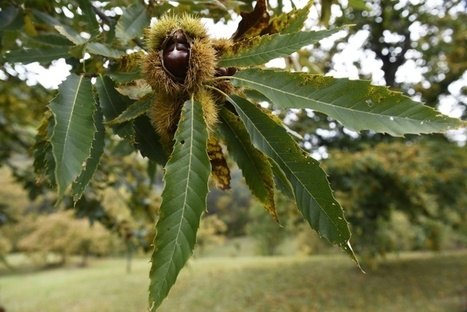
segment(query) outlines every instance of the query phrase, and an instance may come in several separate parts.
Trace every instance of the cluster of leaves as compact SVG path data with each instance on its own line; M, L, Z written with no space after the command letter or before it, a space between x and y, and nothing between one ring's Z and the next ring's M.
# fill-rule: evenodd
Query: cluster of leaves
M146 114L154 95L141 78L137 59L144 49L141 38L152 17L159 15L157 5L151 1L148 5L138 2L125 8L121 16L116 16L114 11L107 11L104 3L80 0L66 7L66 11L81 18L66 19L53 17L58 14L63 17L63 9L52 8L48 13L24 6L11 6L1 11L2 29L6 30L4 36L14 36L21 27L28 33L7 48L6 61L28 63L35 61L45 64L63 57L72 67L72 72L59 87L58 94L50 103L38 132L34 155L36 172L56 187L59 201L69 192L76 203L81 198L101 162L105 146L105 134L110 131L129 143L152 162L165 168L164 187L152 260L150 292L151 309L155 310L166 296L194 249L201 216L205 210L211 166L207 148L209 135L204 121L202 105L191 100L184 103L172 154L168 158ZM234 46L219 61L219 66L236 67L240 69L230 80L236 87L245 89L245 94L225 95L228 103L220 109L220 121L215 136L225 144L230 155L238 164L252 192L275 218L274 195L276 187L295 200L299 211L320 236L341 247L356 261L350 243L350 231L341 206L334 197L325 173L317 161L300 148L279 119L254 102L260 101L278 109L306 108L329 115L353 131L370 130L396 135L440 132L464 126L462 121L445 116L402 95L363 81L354 81L304 73L262 69L262 65L275 58L287 56L303 47L314 43L343 29L301 31L312 2L303 8L269 18L265 1L258 1L254 11L243 15L237 31L233 36Z

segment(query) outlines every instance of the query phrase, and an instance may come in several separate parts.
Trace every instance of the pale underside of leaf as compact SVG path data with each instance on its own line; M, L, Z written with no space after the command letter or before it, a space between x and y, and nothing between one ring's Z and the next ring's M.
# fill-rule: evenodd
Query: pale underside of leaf
M173 151L165 169L165 174L164 178L165 184L162 194L162 201L159 219L156 226L157 234L154 244L154 252L151 259L152 265L150 273L150 293L149 300L153 312L167 295L174 283L179 273L193 252L196 240L196 235L202 213L205 211L209 177L211 168L207 150L207 144L208 134L203 115L202 105L198 102L188 101L184 104L178 129L175 135L175 143Z
M87 51L91 53L91 54L95 54L104 56L112 58L119 58L125 55L125 51L119 50L116 49L104 44L96 42L89 42L86 46Z
M301 149L289 135L284 128L253 104L243 98L236 96L227 98L234 106L245 125L256 147L276 162L290 182L298 208L302 214L319 235L340 246L352 259L358 263L349 243L350 237L350 232L348 224L344 217L343 211L340 205L333 196L326 174L315 160L307 153Z
M352 80L300 73L294 73L271 70L249 69L237 73L232 79L236 85L254 89L265 95L275 105L279 108L295 108L310 109L324 113L337 120L349 129L354 131L371 130L376 132L387 133L394 136L400 136L404 134L415 134L440 132L465 126L461 120L448 117L418 102L414 101L398 92L390 91L387 87L371 85L368 81Z

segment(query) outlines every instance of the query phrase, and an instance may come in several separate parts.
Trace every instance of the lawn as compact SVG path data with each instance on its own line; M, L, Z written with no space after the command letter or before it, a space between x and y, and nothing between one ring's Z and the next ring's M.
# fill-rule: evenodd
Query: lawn
M467 251L434 255L430 253L411 253L392 257L375 272L361 273L349 259L341 255L334 255L306 257L208 257L192 260L182 272L168 299L162 304L160 311L329 311L465 311L467 307ZM127 275L125 260L119 259L92 260L90 267L85 268L71 267L30 272L9 273L0 266L0 304L9 312L100 311L146 311L149 262L145 259L133 260L132 272Z

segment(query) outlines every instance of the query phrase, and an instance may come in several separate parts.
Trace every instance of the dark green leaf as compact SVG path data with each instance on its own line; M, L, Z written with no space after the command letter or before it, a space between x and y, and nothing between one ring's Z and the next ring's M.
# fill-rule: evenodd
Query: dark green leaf
M112 58L117 58L121 57L125 55L125 51L118 50L110 47L104 44L93 42L91 42L86 45L87 52L88 50L91 54L95 54L104 56Z
M60 47L68 46L69 47L73 45L73 43L61 35L54 33L47 33L49 34L45 34L36 36L31 36L27 38L32 42L55 47L59 46Z
M196 242L196 236L201 216L206 208L206 201L208 190L208 183L210 172L210 161L206 150L208 135L203 115L202 104L188 100L183 107L179 124L175 137L174 149L165 169L165 185L162 195L162 201L159 219L156 226L157 234L154 244L154 252L151 259L152 263L150 274L150 299L151 311L155 311L162 302L175 282L180 271L191 256Z
M122 123L133 120L134 119L147 112L149 109L153 100L152 95L151 96L147 96L140 100L133 103L124 111L118 116L114 119L108 122L107 121L107 125L113 126L114 125Z
M78 177L73 183L72 188L72 193L73 199L75 203L80 199L85 189L96 171L100 161L100 158L104 151L105 140L105 130L103 124L103 117L102 112L97 106L94 116L94 123L96 126L97 133L96 131L92 144L90 157L86 160L86 164Z
M18 63L27 64L34 62L47 63L57 59L70 57L70 47L45 47L43 48L32 49L18 50L12 51L6 55L6 60L13 63L18 62Z
M47 110L38 129L36 136L36 141L33 147L34 161L33 165L35 174L39 182L46 181L50 182L51 186L56 186L55 175L54 171L55 169L55 161L53 156L52 147L50 141L53 131L55 124L54 120L53 115L50 110Z
M23 10L18 7L10 6L5 9L2 9L2 11L0 11L0 30L15 30L19 29L24 25Z
M318 161L310 157L308 153L302 150L298 145L289 135L284 128L259 108L245 99L237 96L232 96L229 100L235 107L240 117L245 124L255 146L277 163L280 168L284 173L292 188L298 208L304 217L317 232L321 236L326 238L332 243L340 246L358 263L350 245L350 232L348 224L344 217L343 210L334 197L325 173L321 168Z
M234 66L244 67L248 66L261 65L275 58L287 56L307 45L312 44L337 32L346 28L336 28L331 30L311 31L307 31L285 34L276 34L250 38L240 41L233 46L232 50L227 51L219 63L219 66L223 66L227 67Z
M415 134L441 132L451 129L455 129L467 125L463 121L443 115L429 107L414 101L398 92L390 91L387 87L371 85L368 81L341 79L319 75L314 75L303 73L294 73L270 70L248 69L237 73L232 79L239 86L243 86L254 89L264 94L279 108L307 108L326 114L342 123L346 127L354 131L369 130L390 134L394 136L400 136L404 134Z
M282 14L272 19L267 29L266 33L270 34L277 33L292 33L300 31L304 26L305 21L308 17L310 9L314 2L315 1L309 1L303 8L299 9L294 9L287 13Z
M144 29L148 26L150 22L150 18L147 13L145 5L141 2L138 2L125 9L122 15L118 21L116 27L116 36L122 43L126 43L132 39L140 37L143 33Z
M58 20L48 14L36 9L30 9L30 11L35 18L36 19L44 24L55 27L56 26L64 26Z
M90 32L92 38L99 34L99 25L96 16L96 14L93 9L92 1L90 0L78 0L80 10L81 9L82 10L84 19L88 25L88 28Z
M161 143L160 144L160 139L150 121L148 116L144 114L134 120L135 142L135 147L140 151L142 156L149 158L151 160L156 162L162 166L166 164L167 160L167 156L165 151Z
M122 95L115 90L115 84L109 77L100 75L97 79L96 85L100 103L104 116L105 120L109 121L114 119L127 109L133 102L132 100ZM124 138L129 139L133 139L134 132L131 123L116 124L112 128L115 133Z
M54 116L55 124L51 140L56 167L55 168L55 176L57 183L58 200L62 199L66 190L79 175L91 154L91 149L96 129L93 118L96 107L96 103L93 96L92 86L91 81L87 78L73 74L70 74L64 82L59 87L59 92L57 96L50 104L50 108Z
M108 74L110 78L116 82L121 83L125 83L133 81L141 78L141 73L139 69L140 68L138 68L128 72L111 72Z
M271 166L267 157L252 145L250 137L244 125L238 117L226 109L223 109L220 114L222 123L219 125L221 133L228 149L229 153L241 169L246 182L253 195L263 204L266 210L278 222L278 217L276 212L274 200L274 181Z

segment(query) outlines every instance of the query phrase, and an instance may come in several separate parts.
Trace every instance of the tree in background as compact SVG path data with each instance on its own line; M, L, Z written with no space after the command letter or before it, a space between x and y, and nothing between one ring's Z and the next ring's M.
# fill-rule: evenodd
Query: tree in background
M467 155L464 148L445 142L428 142L411 146L404 143L381 143L370 149L365 149L359 152L351 152L332 150L330 158L324 162L326 168L331 174L331 185L335 188L337 197L343 204L352 227L357 249L361 255L374 265L379 257L393 251L421 249L441 250L447 242L445 234L453 231L459 234L449 236L451 248L465 247L465 239L462 235L467 225L467 220L465 214L467 181L463 177L467 172Z
M111 251L115 251L115 246L112 246L112 241L110 237L110 233L103 228L101 224L97 223L92 226L86 220L74 218L71 210L66 212L58 212L53 214L40 216L29 224L29 233L23 237L18 244L19 250L24 251L37 262L43 264L48 264L48 256L53 255L58 255L58 262L61 266L67 263L70 255L82 255L82 266L87 265L88 254L99 255L108 255Z
M356 24L332 47L320 45L314 49L301 51L295 63L300 67L305 67L312 72L321 72L368 79L378 84L386 84L395 90L399 90L421 100L431 107L440 107L440 102L457 117L466 118L466 78L467 62L465 46L466 26L463 21L466 17L465 1L460 0L426 1L384 0L366 1L364 7L358 6L344 5L342 1L321 1L321 22L339 26L349 24ZM314 112L300 112L291 125L293 129L303 134L306 149L323 150L323 146L352 149L382 141L391 141L395 138L372 132L363 132L358 135L345 129L341 125L325 115ZM416 141L419 137L407 136L408 140ZM434 136L438 139L446 140L445 136ZM463 139L465 143L465 129L463 131ZM335 14L331 15L331 9Z
M68 3L38 1L20 5L12 0L2 12L2 57L8 64L38 62L45 65L63 57L70 66L72 72L59 87L58 94L48 105L37 133L34 151L34 167L40 180L56 189L57 200L69 207L75 204L77 212L98 220L110 228L124 224L123 237L131 233L119 212L111 214L113 205L105 205L106 188L113 189L130 203L122 189L137 194L130 215L137 220L140 208L147 219L157 219L157 232L152 259L150 294L151 310L155 310L166 296L193 250L201 216L205 210L209 176L220 189L229 189L230 170L224 155L228 153L239 166L252 193L274 219L278 219L274 198L276 187L294 200L300 213L320 235L339 246L358 263L350 245L350 232L341 207L333 196L326 175L317 161L300 148L277 117L256 103L260 101L285 111L296 108L312 109L339 121L343 126L356 131L368 130L394 135L431 133L464 126L465 122L444 116L402 95L363 81L354 81L304 73L263 69L263 65L274 58L285 57L307 45L314 43L343 29L301 31L312 4L270 18L265 1L257 1L252 12L243 12L237 30L229 40L210 38L198 20L184 15L160 16L171 8L173 13L206 11L205 0L176 5L172 2L140 2L129 4L126 0L114 3L80 0ZM157 166L165 168L161 207L139 200L155 191ZM237 2L211 1L209 8L214 20L229 15L229 7L238 11ZM146 42L142 35L153 16L159 21L146 32ZM139 185L152 185L140 191ZM5 70L11 72L11 65L5 65ZM142 162L140 154L148 159ZM144 64L141 72L140 59Z
M409 135L402 139L372 132L357 133L350 131L324 114L304 110L289 116L289 126L304 137L303 147L330 159L324 162L331 177L331 182L346 210L351 217L358 248L372 262L387 252L400 248L423 248L438 249L445 245L449 236L451 246L466 239L461 210L466 207L462 194L466 193L466 186L461 175L465 173L465 148L456 145L465 145L465 129L455 135L422 137ZM404 1L370 1L366 3L367 9L347 6L338 1L321 1L322 23L329 22L334 25L353 24L346 36L330 49L323 47L301 52L296 63L312 71L338 73L345 68L349 74L389 85L393 89L405 92L433 107L450 106L452 114L465 117L466 109L465 99L467 59L464 46L465 36L465 3L461 1L422 2ZM402 159L425 174L413 178L401 165ZM396 218L402 224L408 223L406 236L394 235L401 230L394 227ZM426 164L432 161L437 165L418 167L418 161L423 159ZM427 213L426 209L435 206L441 211L436 213ZM438 173L443 182L432 180L434 171ZM387 155L399 155L401 163L397 163ZM392 163L391 173L383 169L388 162ZM456 196L458 201L449 196L447 189L457 190L449 194ZM411 153L417 157L405 157L402 152ZM356 54L355 45L360 46L363 51ZM412 210L418 217L406 214ZM422 187L413 187L414 180ZM443 235L451 232L457 233L453 235ZM397 240L406 242L397 245ZM326 14L332 10L337 14ZM438 187L428 187L434 183Z

